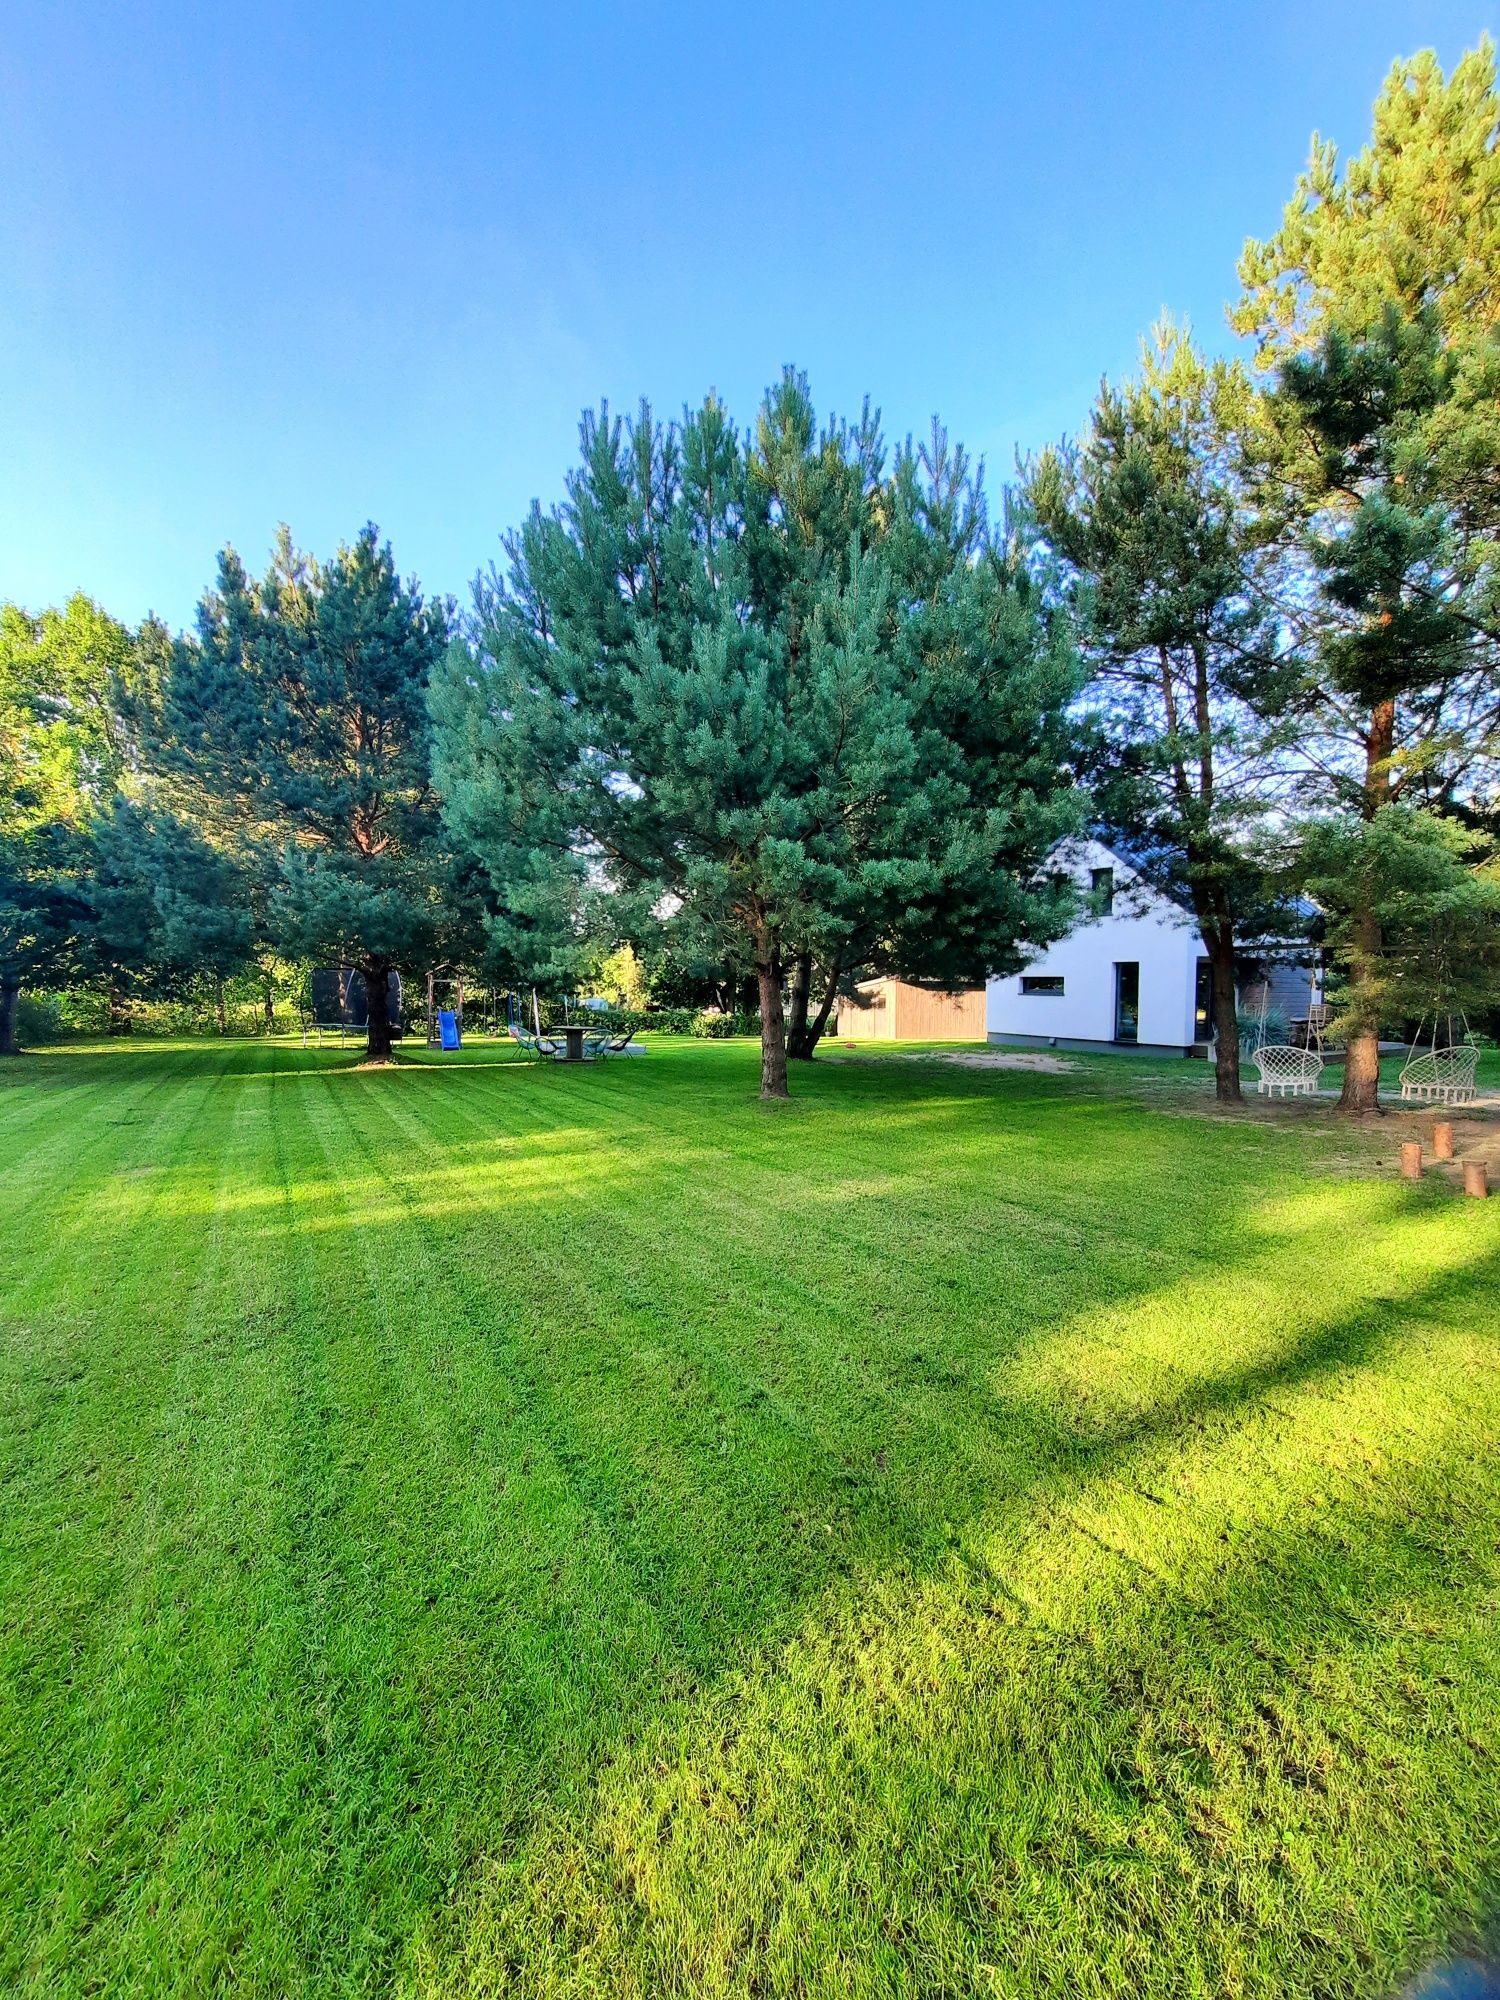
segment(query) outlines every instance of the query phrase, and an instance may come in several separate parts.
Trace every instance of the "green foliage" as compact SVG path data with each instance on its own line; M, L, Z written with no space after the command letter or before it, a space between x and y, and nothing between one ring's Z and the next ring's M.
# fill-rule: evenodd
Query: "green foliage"
M600 956L595 964L585 968L583 983L591 992L609 999L626 1010L639 1010L647 1000L647 972L631 945L626 943Z
M90 865L90 834L95 819L106 808L123 770L123 738L115 720L123 692L134 674L135 656L130 633L79 592L63 608L32 616L13 604L0 605L0 1053L14 1052L17 991L82 971L77 938L88 913L79 887Z
M134 982L126 998L125 1020L133 1040L226 1034L241 1038L296 1034L300 1025L295 989L279 988L273 992L271 1015L267 1021L265 988L257 972L223 979L201 976L170 981ZM96 984L22 995L19 1009L20 1038L25 1046L106 1036L112 1025L110 997ZM113 1025L123 1025L118 994Z
M1336 972L1328 992L1338 1011L1334 1030L1346 1032L1434 1013L1480 1012L1500 990L1500 871L1493 845L1452 820L1404 804L1387 804L1367 821L1355 815L1327 815L1293 827L1295 874L1319 903ZM1382 942L1378 959L1356 980L1347 969L1358 957L1360 927L1374 914Z
M694 1010L711 1005L731 1008L747 997L742 988L754 986L731 962L715 961L697 948L670 919L643 926L640 953L648 1006Z
M724 1040L743 1035L760 1033L759 1015L725 1013L713 1010L702 1010L691 1015L688 1031L695 1038L705 1040Z
M538 508L508 545L510 572L480 582L472 647L453 648L433 687L440 784L455 831L482 858L511 909L541 935L577 936L576 909L600 888L633 893L646 910L671 909L673 929L699 961L755 966L761 987L766 1092L785 1092L780 996L783 965L801 954L832 967L871 954L957 982L1017 963L1026 942L1054 936L1065 916L1057 894L1033 872L1077 812L1060 785L1075 664L1061 624L1049 626L1029 580L989 540L969 464L938 433L930 450L902 449L889 466L872 417L818 432L804 381L789 372L767 399L748 443L713 398L678 426L587 416L566 504L548 516Z
M16 1020L16 1037L23 1048L60 1041L66 1032L62 1000L57 994L24 994L19 997Z
M1266 242L1247 241L1238 270L1245 292L1230 317L1237 331L1254 336L1264 365L1275 366L1334 327L1360 336L1393 306L1408 318L1435 304L1448 340L1482 339L1500 329L1500 298L1492 278L1500 264L1500 122L1493 43L1486 36L1446 77L1432 50L1395 64L1374 108L1372 141L1341 168L1334 145L1314 135L1309 166L1299 179L1279 230Z
M137 658L132 634L80 592L62 609L31 615L12 603L0 604L0 841L17 839L47 828L83 829L108 804L124 767L126 737L118 719L124 696L136 678Z
M1044 452L1027 473L1026 502L1079 625L1090 669L1094 732L1088 767L1095 811L1105 832L1127 836L1133 855L1165 885L1180 887L1191 902L1216 975L1218 1018L1231 1026L1235 944L1279 925L1252 848L1275 797L1289 730L1278 714L1288 678L1279 658L1264 537L1246 501L1237 442L1250 420L1254 395L1239 365L1203 359L1184 330L1163 320L1143 345L1140 375L1120 388L1104 383L1082 442ZM1221 1029L1215 1048L1220 1096L1239 1098L1238 1039Z
M89 907L85 946L91 967L108 983L141 993L165 995L203 977L221 983L246 969L254 946L249 884L230 858L208 843L194 828L166 814L120 799L95 828L91 871L83 887Z
M1482 629L1466 596L1470 553L1437 464L1427 447L1427 424L1452 394L1455 379L1432 312L1408 322L1391 311L1362 338L1331 329L1315 350L1288 358L1269 403L1268 460L1318 596L1315 642L1306 656L1310 685L1303 699L1364 718L1390 708L1390 733L1372 774L1368 755L1346 774L1346 802L1360 806L1374 777L1379 791L1394 797L1411 786L1442 802L1454 799L1472 767L1494 758L1500 742L1494 710L1495 643Z
M1377 1097L1379 1025L1409 986L1407 884L1461 915L1470 877L1423 819L1389 809L1417 807L1473 827L1490 821L1500 760L1500 354L1500 150L1493 49L1487 41L1446 79L1430 53L1396 68L1376 108L1373 143L1340 174L1332 147L1318 145L1276 237L1246 249L1238 324L1257 335L1259 365L1276 377L1254 445L1265 529L1280 537L1293 573L1287 617L1297 632L1302 681L1290 704L1303 734L1301 808L1333 820L1301 840L1309 887L1331 899L1350 1047L1343 1098L1350 1109L1370 1109ZM1427 882L1434 868L1448 885L1440 892Z
M1353 769L1365 815L1409 788L1444 810L1496 766L1500 626L1495 599L1500 523L1500 345L1500 101L1488 39L1446 78L1430 51L1395 68L1376 107L1373 142L1340 172L1332 147L1318 143L1277 236L1246 248L1238 324L1257 335L1257 362L1276 378L1257 445L1263 504L1296 545L1317 587L1310 654L1324 697L1366 713L1394 703L1390 737Z
M283 954L359 964L373 990L381 992L392 965L414 968L478 955L482 928L472 873L455 862L445 841L432 781L426 684L447 640L447 607L425 604L414 584L402 583L388 548L370 527L323 565L297 553L283 528L267 576L255 584L231 550L220 558L217 587L202 599L196 638L177 646L163 704L174 763L217 801L222 812L258 829L274 864L265 926L270 939ZM371 1053L385 1052L385 1023L371 1020Z
M0 836L0 1054L7 1050L5 1002L23 987L51 981L79 970L78 938L90 914L82 885L91 858L87 837L83 831L58 822Z

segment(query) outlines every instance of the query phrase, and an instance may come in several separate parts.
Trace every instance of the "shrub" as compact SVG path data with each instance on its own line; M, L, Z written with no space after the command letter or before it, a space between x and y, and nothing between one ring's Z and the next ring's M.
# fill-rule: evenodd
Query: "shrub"
M720 1012L698 1011L692 1018L689 1031L692 1036L702 1039L729 1039L735 1031L734 1017Z
M714 1010L703 1010L692 1016L688 1031L693 1036L703 1039L725 1039L742 1036L758 1036L760 1031L759 1015L741 1011L729 1014Z
M1258 1010L1237 1012L1237 1020L1242 1048L1250 1049L1258 1045L1285 1044L1289 1039L1289 1026L1286 1016L1277 1008L1268 1008L1263 1021Z
M22 1048L58 1041L66 1031L60 997L53 994L23 994L17 1001L16 1031L17 1041Z

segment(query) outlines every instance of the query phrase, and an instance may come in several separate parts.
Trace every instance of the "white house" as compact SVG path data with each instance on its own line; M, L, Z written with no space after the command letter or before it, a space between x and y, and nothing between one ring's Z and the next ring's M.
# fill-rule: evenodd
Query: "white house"
M1205 1052L1213 1035L1208 959L1191 912L1149 884L1125 858L1095 839L1066 843L1053 858L1054 865L1074 876L1092 912L1017 975L989 978L986 990L986 1037L990 1043L1105 1050L1127 1048L1182 1055ZM1306 1016L1318 993L1309 953L1292 947L1248 963L1241 970L1242 1005L1250 985L1269 987L1269 1004L1288 1020Z

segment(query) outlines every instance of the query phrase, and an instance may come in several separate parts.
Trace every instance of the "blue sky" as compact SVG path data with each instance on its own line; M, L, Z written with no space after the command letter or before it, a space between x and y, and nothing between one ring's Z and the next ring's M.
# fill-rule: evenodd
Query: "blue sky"
M631 409L644 393L667 415L714 386L742 421L786 360L807 369L820 407L854 411L869 391L891 436L926 428L934 411L988 463L992 490L1024 449L1081 425L1100 376L1130 367L1140 332L1166 306L1218 347L1242 239L1273 228L1316 126L1350 149L1367 136L1370 103L1394 57L1430 45L1450 64L1494 19L1475 5L1060 1L1047 5L527 5L98 5L9 0L0 46L0 594L37 607L81 585L118 615L186 622L226 540L260 568L279 520L321 552L374 518L429 590L460 594L534 496L557 497L586 402Z

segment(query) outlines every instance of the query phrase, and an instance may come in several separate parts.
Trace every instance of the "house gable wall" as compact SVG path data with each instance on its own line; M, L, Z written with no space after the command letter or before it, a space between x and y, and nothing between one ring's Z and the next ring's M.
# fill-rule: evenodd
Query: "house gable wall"
M1203 955L1198 931L1190 916L1147 884L1131 866L1097 840L1071 843L1055 858L1087 891L1094 868L1113 868L1116 877L1112 915L1082 922L1069 934L1027 966L1023 974L991 979L986 988L986 1031L988 1037L1114 1045L1116 962L1135 962L1140 966L1138 1046L1185 1049L1193 1044L1197 960ZM1061 977L1062 994L1026 993L1022 978Z

